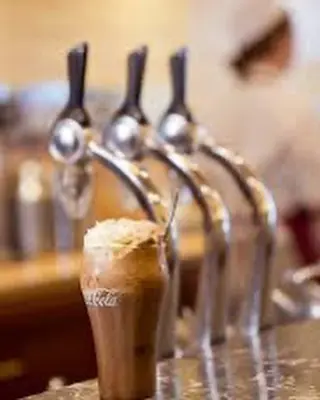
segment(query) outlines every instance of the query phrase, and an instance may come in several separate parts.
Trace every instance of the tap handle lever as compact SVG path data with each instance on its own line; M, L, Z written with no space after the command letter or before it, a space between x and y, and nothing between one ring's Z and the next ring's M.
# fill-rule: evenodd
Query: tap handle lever
M130 53L128 57L127 84L127 88L126 103L138 106L140 102L142 89L143 80L147 58L147 51L148 51L146 46L142 46L142 47Z
M71 119L78 123L82 127L89 127L91 124L90 116L84 107L85 83L85 77L87 60L88 50L88 44L84 42L72 48L67 55L67 66L69 86L69 97L65 106L58 116L54 126L60 121L66 119Z
M187 118L188 122L192 122L193 118L186 104L186 75L187 71L186 67L187 61L187 48L181 48L175 53L170 57L170 69L172 88L172 101L167 114L174 113L179 114Z
M186 69L186 62L187 56L186 52L187 52L186 48L182 48L175 53L171 55L170 60L170 69L172 82L173 96L173 101L177 103L185 103L185 91Z
M84 42L71 49L68 53L67 60L68 68L69 90L69 95L68 106L82 108L84 100L85 78L87 62L88 48L88 44Z
M127 84L126 95L123 104L116 114L116 118L122 115L127 115L132 117L136 119L139 123L143 124L147 123L147 119L142 110L140 104L143 82L144 74L146 65L148 49L145 45L129 53L127 64Z

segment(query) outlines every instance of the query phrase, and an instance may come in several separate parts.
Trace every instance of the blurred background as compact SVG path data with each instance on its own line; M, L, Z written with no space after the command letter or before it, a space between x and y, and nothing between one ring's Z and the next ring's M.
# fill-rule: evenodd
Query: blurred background
M3 399L16 398L52 387L94 377L96 373L91 333L78 286L79 252L83 231L96 220L126 215L135 218L143 216L135 203L112 174L95 165L95 181L92 207L83 221L70 221L57 199L54 182L54 167L47 150L50 127L65 103L68 93L66 78L66 53L70 47L85 39L90 45L87 81L86 103L97 129L105 127L123 97L125 88L126 60L129 50L146 43L150 49L142 105L156 127L170 99L169 55L182 46L188 46L188 101L198 122L207 128L207 134L241 154L263 179L275 196L280 216L276 261L277 269L298 268L318 262L320 250L320 189L318 184L320 132L320 3L316 0L174 0L91 0L55 0L0 0L0 258L0 393ZM234 222L231 265L246 263L252 251L250 217L247 208L237 190L221 168L199 161L204 171L228 204ZM178 214L182 232L180 245L183 262L181 308L192 307L195 277L200 263L202 247L201 218L191 199L187 196ZM150 170L164 186L168 183L165 172L150 163Z

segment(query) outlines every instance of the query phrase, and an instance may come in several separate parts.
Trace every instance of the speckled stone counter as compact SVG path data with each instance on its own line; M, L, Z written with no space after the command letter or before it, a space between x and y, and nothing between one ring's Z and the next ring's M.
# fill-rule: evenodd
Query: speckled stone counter
M244 344L237 340L232 340L228 344L214 348L212 354L203 359L188 359L170 360L159 364L157 399L223 399L246 400L265 399L316 400L320 399L320 321L313 321L277 328L272 332L264 333L260 339L248 345ZM64 388L60 390L29 397L28 400L99 400L97 381L90 381Z

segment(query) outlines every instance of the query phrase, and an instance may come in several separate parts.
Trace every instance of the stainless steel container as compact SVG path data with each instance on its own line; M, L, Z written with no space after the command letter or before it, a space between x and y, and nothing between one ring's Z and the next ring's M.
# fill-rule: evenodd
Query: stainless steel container
M42 164L35 160L30 159L22 162L18 172L18 179L16 191L15 202L17 222L18 250L21 257L26 258L34 257L47 251L53 250L53 225L52 200L49 182Z

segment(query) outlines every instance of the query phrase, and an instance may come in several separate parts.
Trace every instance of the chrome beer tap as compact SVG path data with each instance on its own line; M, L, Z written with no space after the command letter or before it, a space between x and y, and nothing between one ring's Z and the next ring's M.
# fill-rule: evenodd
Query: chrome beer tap
M144 156L150 155L159 160L176 173L190 190L203 215L203 227L205 235L205 249L203 263L200 274L196 310L196 319L191 351L203 348L207 345L224 339L226 335L227 295L227 259L229 236L229 214L218 193L210 187L197 165L186 155L179 153L174 146L157 142L150 134L152 130L147 118L141 107L140 101L143 78L147 54L147 48L143 47L129 54L128 61L128 79L127 86L128 90L123 104L115 114L110 126L105 131L104 143L106 147L121 158L139 161L143 160Z
M191 112L186 103L185 89L186 79L186 49L182 49L170 56L170 63L173 91L173 99L168 109L162 118L158 132L161 141L172 145L181 152L189 151L190 153L199 152L221 164L233 178L245 198L253 210L253 221L258 230L256 237L255 252L255 258L249 282L253 282L248 286L243 313L242 328L246 333L255 334L261 329L269 327L273 320L272 287L272 257L275 245L275 236L277 217L276 207L271 193L240 156L228 149L216 144L212 138L208 138L195 122Z
M58 167L58 176L56 190L69 216L83 216L89 206L91 179L92 172L91 167L91 161L95 160L118 176L121 181L130 189L149 219L165 225L167 218L167 208L162 198L149 177L148 173L133 162L116 156L99 144L96 140L89 116L83 105L84 98L85 76L88 46L85 42L70 50L68 54L68 74L70 86L69 99L66 106L59 116L52 129L49 150ZM168 236L167 259L170 276L170 285L165 301L163 314L159 329L160 329L159 358L169 357L174 354L174 329L177 314L179 267L174 237L174 227Z

